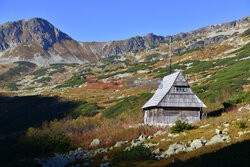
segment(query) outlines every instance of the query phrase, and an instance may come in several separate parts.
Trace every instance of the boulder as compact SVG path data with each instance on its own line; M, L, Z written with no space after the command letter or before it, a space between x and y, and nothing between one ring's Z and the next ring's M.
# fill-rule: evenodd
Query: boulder
M107 148L100 148L96 150L95 153L95 154L99 154L104 152L108 152L110 150Z
M167 139L165 140L167 141L173 141L173 139L169 139L171 138Z
M122 141L117 142L114 146L115 147L120 147L126 144L126 142Z
M158 148L153 151L152 152L153 154L157 154L163 151L161 148Z
M150 140L153 139L153 136L148 136L147 140L148 139Z
M155 155L155 157L154 158L158 160L162 159L162 155L158 156L160 155Z
M240 136L244 134L245 133L241 131L237 133L239 134L238 135Z
M218 129L214 130L216 131L216 134L222 134L222 131Z
M102 161L107 161L108 160L108 156L106 154L104 157L103 155Z
M190 144L194 141L192 140L190 140L189 139L188 144Z
M77 150L78 152L82 151L82 147L78 147Z
M138 139L135 139L131 141L131 146L134 147L132 146L137 146L143 143L143 141Z
M159 142L155 144L153 143L145 143L144 146L149 148L150 147L158 146L159 144Z
M138 123L138 127L142 127L146 125L143 123Z
M89 162L85 162L84 161L83 166L90 166L90 163Z
M90 147L97 147L100 143L100 141L97 137L95 140L94 138L90 145Z
M186 151L186 147L187 148L185 144L181 142L177 142L177 143L170 145L168 150L163 153L167 154L169 156L175 154L176 154L182 151Z
M142 134L138 139L142 142L143 142L147 139L146 135Z
M155 137L161 135L165 134L167 133L160 130L156 132L153 136Z
M250 130L246 131L244 131L244 134L249 133L250 133Z
M200 126L200 128L204 128L210 126L210 124L208 124Z
M227 128L225 128L222 132L222 134L228 134L229 129Z
M216 144L214 143L223 142L229 142L227 143L231 142L231 137L227 135L223 135L217 134L213 136L206 144L207 145Z
M240 107L238 110L240 112L244 110L250 110L250 105L248 103L248 105Z
M222 124L226 127L228 127L230 125L229 122L227 122L227 121Z
M170 133L169 132L168 137L178 137L180 135L178 134L174 134Z
M200 139L196 139L192 141L190 145L191 149L194 150L199 148L205 145L207 142L208 141Z
M105 162L107 163L102 163L101 162L100 167L107 167L111 165L110 162Z

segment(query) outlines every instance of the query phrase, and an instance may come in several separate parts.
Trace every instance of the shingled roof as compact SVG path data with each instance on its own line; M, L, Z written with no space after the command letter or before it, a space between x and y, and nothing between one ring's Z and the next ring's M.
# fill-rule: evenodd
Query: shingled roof
M206 107L206 106L195 94L191 89L187 81L184 77L181 71L179 71L172 74L165 76L162 81L152 98L142 107L143 109L153 107ZM179 93L173 92L176 86L183 86L187 87L188 91L184 93ZM171 91L169 90L174 89Z

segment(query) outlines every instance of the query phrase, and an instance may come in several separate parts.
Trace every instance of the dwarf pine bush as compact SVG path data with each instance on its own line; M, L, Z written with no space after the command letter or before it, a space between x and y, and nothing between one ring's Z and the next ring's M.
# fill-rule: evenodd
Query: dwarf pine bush
M115 153L115 154L112 160L113 162L114 163L123 162L127 161L125 162L134 161L141 161L146 160L150 157L151 153L149 148L143 146L143 145L133 146L130 150L123 150Z
M194 126L190 125L192 124L189 124L186 122L179 120L178 119L175 123L176 124L172 127L171 127L170 131L171 133L175 133L184 132L182 131L187 130L194 129Z

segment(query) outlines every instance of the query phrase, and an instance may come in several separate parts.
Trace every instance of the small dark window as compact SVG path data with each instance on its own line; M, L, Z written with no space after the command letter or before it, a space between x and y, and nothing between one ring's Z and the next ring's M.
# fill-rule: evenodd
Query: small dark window
M179 92L185 92L187 90L184 88L176 88L176 91Z

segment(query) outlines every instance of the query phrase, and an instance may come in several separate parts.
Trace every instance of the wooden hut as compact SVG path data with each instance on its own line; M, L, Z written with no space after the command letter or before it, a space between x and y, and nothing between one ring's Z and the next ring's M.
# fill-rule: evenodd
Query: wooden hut
M177 120L184 116L188 122L188 123L192 123L201 119L202 108L206 106L195 94L190 87L187 80L183 75L181 71L179 71L164 77L161 83L155 93L149 101L143 106L144 120L144 124L155 125L173 125L175 122Z

